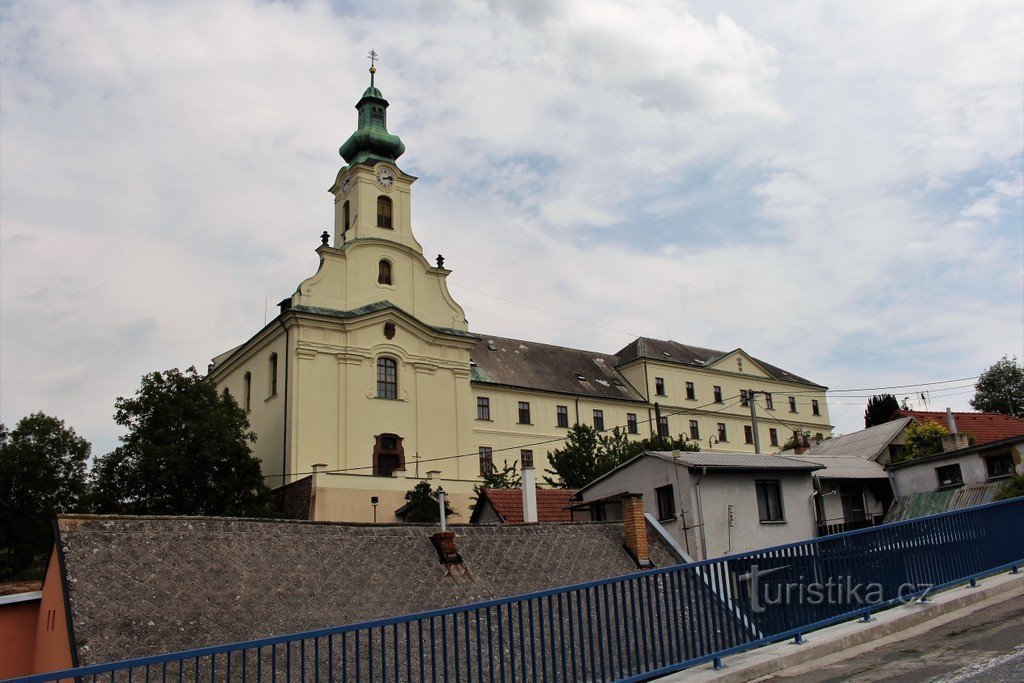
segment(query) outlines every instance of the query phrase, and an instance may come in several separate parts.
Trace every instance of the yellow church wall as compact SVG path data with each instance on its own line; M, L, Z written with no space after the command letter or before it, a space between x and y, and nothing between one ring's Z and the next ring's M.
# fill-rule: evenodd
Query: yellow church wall
M428 480L425 471L418 480L411 471L408 475L399 473L389 478L323 473L315 475L314 486L313 518L319 520L340 520L365 523L374 521L374 509L371 503L371 496L377 496L376 519L377 523L394 523L403 521L393 513L406 503L405 494L422 480ZM449 523L468 523L475 497L473 490L476 480L428 479L435 491L439 485L444 489L449 506L457 513L447 518Z

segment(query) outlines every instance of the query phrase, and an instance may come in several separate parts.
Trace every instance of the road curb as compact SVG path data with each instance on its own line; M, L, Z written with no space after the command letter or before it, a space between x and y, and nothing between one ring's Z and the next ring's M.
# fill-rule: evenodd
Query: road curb
M1004 573L987 577L974 588L968 585L950 589L934 595L928 604L912 603L876 613L874 622L866 623L856 620L836 625L808 634L803 644L794 644L792 640L769 645L724 659L725 669L715 670L707 664L681 671L657 680L667 683L675 681L714 681L718 683L744 683L901 632L948 614L971 607L1009 592L1024 592L1024 572L1018 574Z

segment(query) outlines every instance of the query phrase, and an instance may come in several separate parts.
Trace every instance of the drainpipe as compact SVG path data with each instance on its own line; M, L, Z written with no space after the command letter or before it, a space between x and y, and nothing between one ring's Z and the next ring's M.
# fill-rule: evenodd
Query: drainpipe
M575 424L580 424L579 407L579 397L578 393L575 396L575 412L576 416L575 420Z
M284 323L282 314L278 320L285 332L284 383L283 401L282 448L282 485L286 483L287 467L288 441L288 390L289 368L290 349L289 342L289 330Z
M706 466L701 468L701 474L695 483L698 513L700 518L700 529L701 541L704 557L700 559L708 559L708 554L705 529L705 524L701 493L701 485L706 475Z

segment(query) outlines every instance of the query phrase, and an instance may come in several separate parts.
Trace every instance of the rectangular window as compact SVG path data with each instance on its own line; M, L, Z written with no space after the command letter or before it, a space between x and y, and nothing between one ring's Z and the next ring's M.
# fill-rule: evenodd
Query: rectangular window
M1009 476L1014 474L1014 461L1011 453L1004 453L987 457L985 459L988 478L992 479L996 478Z
M699 439L700 437L698 421L696 420L690 420L689 423L690 437L693 439Z
M634 413L627 413L627 432L631 434L637 434L638 432L637 415Z
M529 402L519 401L518 404L518 424L531 424L530 407Z
M819 416L820 414L819 401L813 398L811 402L812 411L812 415Z
M569 425L567 406L559 405L556 408L556 423L558 427L567 428Z
M713 387L714 403L723 403L722 387L717 385Z
M740 406L749 406L749 390L740 390Z
M745 443L750 444L754 443L753 434L753 429L751 425L744 425L744 433Z
M657 432L659 437L669 437L669 431L668 416L663 416L658 418L657 423Z
M272 397L277 395L278 391L277 385L278 357L276 353L271 353L269 360L270 384L270 396Z
M778 437L778 432L776 428L769 428L770 445L775 446L779 446Z
M774 410L773 397L771 393L765 393L764 396L765 396L766 408L769 410Z
M665 396L665 386L664 379L660 377L655 377L655 384L656 394L660 396Z
M662 521L673 520L676 516L674 494L672 485L655 488L658 508L658 520Z
M492 472L494 468L493 463L493 448L486 446L479 446L479 454L480 476L483 476Z
M796 399L793 395L788 397L789 408L789 412L793 413L797 413L797 406Z
M522 449L520 458L521 462L521 467L525 468L529 467L533 467L533 451L528 449Z
M721 442L728 442L727 436L726 427L725 423L717 423L718 441Z
M251 373L246 372L244 376L244 400L246 412L250 412L251 408Z
M477 420L490 421L490 406L488 397L477 397Z
M936 472L939 488L946 488L962 486L963 484L961 469L959 464L954 464L935 468Z
M397 399L397 362L391 358L382 357L377 359L377 394L378 398L389 399Z
M593 425L596 431L604 431L604 421L603 410L594 409L593 412Z
M758 502L759 518L761 522L777 522L784 521L780 482L779 480L762 480L755 482L756 493Z
M696 399L695 392L695 387L693 382L688 382L685 383L686 398L692 400Z

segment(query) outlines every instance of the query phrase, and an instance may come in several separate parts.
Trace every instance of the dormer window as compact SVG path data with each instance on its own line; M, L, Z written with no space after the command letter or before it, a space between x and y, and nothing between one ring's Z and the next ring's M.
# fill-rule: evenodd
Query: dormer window
M392 200L384 195L378 197L377 202L377 227L388 229L392 229Z
M380 284L389 286L393 284L392 273L392 264L387 259L382 259L379 261L378 274L378 283Z

